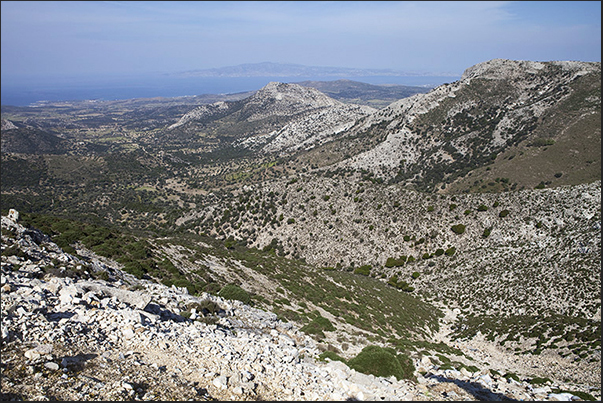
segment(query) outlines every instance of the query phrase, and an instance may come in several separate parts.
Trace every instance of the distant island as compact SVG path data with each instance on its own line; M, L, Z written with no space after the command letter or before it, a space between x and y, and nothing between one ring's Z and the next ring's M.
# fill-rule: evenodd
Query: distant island
M338 78L349 77L386 76L398 77L415 76L447 76L456 77L461 74L445 73L423 73L399 71L388 69L368 69L333 67L309 66L294 64L286 64L267 62L261 63L250 63L216 68L193 70L170 74L171 76L186 77L340 77Z

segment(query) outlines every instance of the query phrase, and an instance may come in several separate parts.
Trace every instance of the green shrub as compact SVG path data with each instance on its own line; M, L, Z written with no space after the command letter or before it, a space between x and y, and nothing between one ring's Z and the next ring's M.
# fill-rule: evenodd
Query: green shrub
M413 279L417 279L420 275L420 273L415 271L415 272L412 273L412 277Z
M385 267L389 268L397 266L396 265L396 259L390 257L386 260Z
M487 238L491 233L492 227L488 227L490 228L485 228L482 234L482 238Z
M133 275L140 279L142 279L144 275L148 272L148 268L140 262L136 261L130 261L124 265L124 271Z
M354 273L366 276L368 276L370 275L370 271L372 268L372 266L370 265L362 265L354 270Z
M241 301L246 304L249 304L250 300L250 296L249 293L238 286L234 284L227 284L218 292L218 296L226 299L233 300L237 300Z
M528 144L529 147L540 147L549 146L555 144L555 140L551 139L543 138L537 138Z
M451 247L449 248L445 251L445 255L447 256L451 256L455 254L456 250L456 248L455 247Z
M371 345L365 347L357 356L348 361L349 367L359 372L366 374L371 374L380 377L384 377L395 376L397 380L406 379L413 379L414 366L411 361L406 357L396 354L395 350L388 348L384 348L377 346Z
M397 259L391 257L387 259L386 264L385 262L385 267L391 268L392 267L398 267L403 266L407 259L408 258L404 255Z
M24 252L21 249L17 244L13 244L13 245L3 251L2 250L2 255L7 257L12 256L16 256L21 258L25 258L29 256Z
M388 281L388 284L401 290L406 292L410 292L414 291L415 288L409 285L406 281L403 280L399 280L397 275L393 275Z
M340 361L346 363L346 360L334 352L332 351L325 351L319 355L319 360L322 361L326 361L327 358L331 360L332 361Z
M439 248L438 248L435 253L435 256L439 256L443 255L445 251L443 250L445 249Z
M478 206L477 210L481 212L482 211L487 211L488 209L488 207L483 204L482 204Z
M291 224L295 223L295 219L294 218L290 218L287 220L287 224Z
M521 382L519 376L514 373L509 372L502 376L507 379L509 379L510 378L518 382Z
M538 189L544 189L545 187L545 185L544 181L541 181L541 182L533 188Z
M457 234L463 234L465 231L466 226L463 224L456 224L451 227L452 231Z
M532 384L536 385L548 383L553 382L548 378L537 377L530 379L529 383Z
M509 210L505 210L507 209L503 210L499 213L499 217L503 218L507 216L509 214Z
M315 318L309 323L304 326L299 330L307 334L316 335L320 338L324 338L325 336L323 331L333 331L336 329L329 320L319 315Z
M109 276L108 272L104 270L99 270L101 271L94 272L93 275L96 279L107 281L109 280Z
M194 308L198 314L211 315L215 314L221 310L220 306L216 302L206 299L199 302L189 303L186 308L190 311Z
M207 293L212 294L216 294L221 290L221 286L217 283L213 282L210 282L204 286L202 290Z

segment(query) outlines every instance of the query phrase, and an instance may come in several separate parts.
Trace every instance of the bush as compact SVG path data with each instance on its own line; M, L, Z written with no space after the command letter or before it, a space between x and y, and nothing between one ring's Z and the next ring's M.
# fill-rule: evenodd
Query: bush
M319 360L324 361L326 361L327 358L331 360L332 361L340 361L346 363L346 360L334 352L332 351L325 351L319 355Z
M412 273L412 277L413 279L417 279L420 275L420 273L415 271L415 272Z
M531 384L536 384L534 385L550 383L552 382L549 378L543 377L545 378L539 377L534 377L536 378L532 378L529 382Z
M307 334L312 334L316 335L320 338L324 338L325 336L323 331L334 331L335 327L332 324L328 319L321 316L318 316L309 323L301 328L301 331Z
M445 255L447 256L451 256L455 254L456 250L456 248L455 247L451 247L449 248L445 251Z
M250 297L249 293L238 286L234 284L227 284L218 292L218 296L226 299L233 300L237 300L241 301L246 304L249 304L251 298Z
M507 216L509 214L509 210L505 210L507 209L503 210L499 213L499 217L503 218Z
M216 302L206 299L199 302L190 303L187 307L190 312L194 308L196 312L204 315L215 314L219 312L221 308Z
M348 361L349 367L359 372L366 374L371 374L380 377L384 377L395 376L397 380L406 379L412 379L414 370L414 366L408 358L397 355L393 349L371 345L365 347L357 356Z
M388 281L388 285L389 285L406 292L410 292L414 291L415 288L409 285L406 281L402 280L399 280L397 275L393 275Z
M466 226L462 224L456 224L458 225L454 225L451 227L452 231L456 233L457 234L463 234L465 231Z
M220 285L218 283L212 282L210 282L204 286L202 290L207 293L212 294L217 294L221 289Z
M488 207L483 204L482 204L478 206L477 211L487 211L488 209Z
M362 265L354 270L354 273L366 276L369 276L370 272L370 271L372 268L372 266L370 265Z
M397 266L396 265L396 259L390 257L386 260L385 267L389 268Z
M438 256L440 256L444 254L444 249L440 248L439 248L435 251L435 255Z
M555 140L546 138L537 138L528 144L529 147L540 147L549 146L555 144Z
M489 228L485 228L482 234L482 238L487 238L491 233L492 228L490 226Z

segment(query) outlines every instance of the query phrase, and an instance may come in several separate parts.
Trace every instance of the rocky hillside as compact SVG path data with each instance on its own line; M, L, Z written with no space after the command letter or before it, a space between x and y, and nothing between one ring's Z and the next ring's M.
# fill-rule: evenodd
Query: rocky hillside
M451 187L457 192L472 188L475 179L484 184L499 176L533 187L541 182L571 183L557 180L556 173L573 176L576 182L593 180L600 177L601 63L567 62L533 62L496 59L468 68L459 81L437 87L427 94L419 94L400 100L360 121L344 133L345 137L332 148L347 150L337 166L368 170L385 179L416 186L421 190L437 191ZM525 170L530 170L532 175L526 178Z
M348 128L358 119L375 111L375 109L367 106L344 104L331 98L312 88L308 88L295 84L271 82L249 97L237 102L221 102L201 106L187 113L167 129L172 132L183 132L191 136L216 136L223 140L229 138L235 140L234 145L253 150L261 149L266 152L289 151L311 148L319 141L324 141L332 135Z
M65 140L53 134L37 128L18 126L6 119L2 119L1 138L1 147L3 152L14 153L41 154L57 154L65 152L67 146Z
M418 367L408 379L369 375L353 369L354 361L328 359L337 355L321 353L324 349L294 324L280 321L275 314L251 307L238 300L219 297L205 293L198 296L189 295L186 288L169 287L123 273L117 263L99 257L89 251L78 250L78 256L85 255L86 259L65 253L42 232L19 225L17 212L11 211L10 216L2 216L2 278L2 400L291 400L505 400L574 400L596 398L597 390L587 386L540 377L525 378L524 371L533 372L547 361L515 360L513 369L518 372L502 374L485 366L497 367L507 359L481 343L456 344L457 360L452 367L448 358L440 354L429 355L427 351L411 365Z
M586 185L489 194L432 196L406 189L399 185L386 186L368 181L353 181L342 178L318 178L302 174L287 181L272 181L247 191L238 197L224 198L181 218L180 225L220 237L244 240L247 244L261 249L275 247L285 256L300 258L314 265L356 272L363 266L367 268L365 273L393 287L412 289L430 300L446 301L447 306L459 308L456 329L458 338L471 338L479 334L501 342L508 349L517 353L540 354L543 350L554 349L558 354L597 363L600 358L601 298L600 294L601 194L600 181Z

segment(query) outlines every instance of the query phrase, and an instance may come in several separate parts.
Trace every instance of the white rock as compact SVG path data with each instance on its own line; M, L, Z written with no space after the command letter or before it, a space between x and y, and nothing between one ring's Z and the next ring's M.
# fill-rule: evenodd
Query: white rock
M575 400L575 396L569 393L551 393L548 395L548 399L555 401L570 401Z
M228 384L228 379L226 376L222 375L223 376L219 376L212 381L213 385L220 389L226 389Z
M48 362L44 364L45 367L51 370L55 370L55 371L59 369L59 365L57 363L53 362Z

